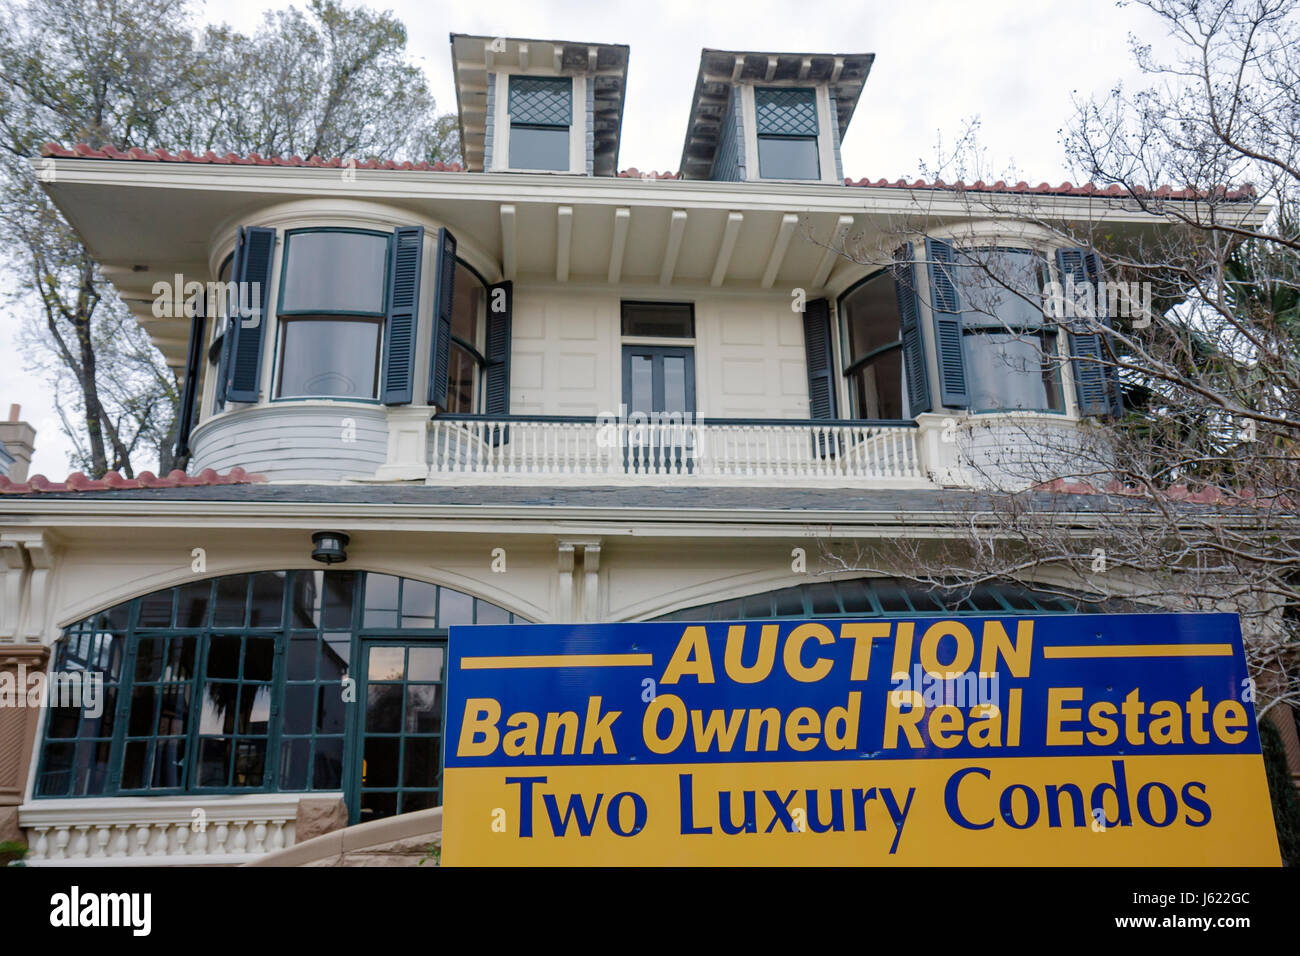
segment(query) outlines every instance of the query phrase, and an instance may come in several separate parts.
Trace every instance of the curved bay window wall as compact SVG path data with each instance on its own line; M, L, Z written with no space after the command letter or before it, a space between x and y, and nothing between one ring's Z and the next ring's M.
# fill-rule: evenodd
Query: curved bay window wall
M56 650L52 673L94 680L99 693L84 693L79 706L51 707L46 723L34 791L37 798L344 790L354 821L440 805L445 629L456 624L514 624L514 614L481 598L434 584L370 572L297 570L234 575L184 584L121 604L68 627Z
M279 333L275 396L279 398L324 397L369 400L378 399L381 341L384 329L391 235L379 232L334 229L326 230L292 230L286 233L278 306Z

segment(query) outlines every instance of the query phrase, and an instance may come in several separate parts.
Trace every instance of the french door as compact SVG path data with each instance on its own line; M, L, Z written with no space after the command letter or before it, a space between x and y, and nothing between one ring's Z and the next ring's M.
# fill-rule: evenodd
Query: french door
M440 805L442 778L442 732L445 701L446 638L362 638L358 688L361 719L352 780L355 791L348 805L354 808L354 822L364 822Z
M628 430L628 446L625 452L625 467L634 471L656 471L669 468L691 470L694 457L686 450L693 431L680 423L693 421L695 410L694 350L690 347L675 347L623 345L623 399L630 423L647 422L650 427L637 429L634 423Z

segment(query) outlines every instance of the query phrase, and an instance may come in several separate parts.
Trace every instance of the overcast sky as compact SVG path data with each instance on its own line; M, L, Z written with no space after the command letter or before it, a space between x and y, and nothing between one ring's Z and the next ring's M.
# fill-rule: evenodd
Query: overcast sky
M765 0L603 0L599 3L534 0L479 0L474 4L431 3L426 0L381 0L366 5L390 9L408 25L408 52L425 70L442 112L455 109L448 40L449 32L629 44L631 49L619 168L677 170L701 48L804 53L876 53L876 59L841 150L846 177L914 177L935 163L939 138L949 145L967 121L978 116L989 170L1033 182L1075 180L1064 159L1060 131L1072 113L1072 96L1104 95L1117 81L1140 82L1129 49L1129 33L1160 49L1167 43L1163 26L1146 10L1105 0L1041 3L930 0L925 4L876 0L799 0L795 4ZM0 316L0 415L15 401L38 430L34 470L57 480L67 475L70 444L62 433L44 380L23 370L14 335L22 316L7 306ZM252 31L265 10L290 6L289 0L225 0L200 7L205 19Z

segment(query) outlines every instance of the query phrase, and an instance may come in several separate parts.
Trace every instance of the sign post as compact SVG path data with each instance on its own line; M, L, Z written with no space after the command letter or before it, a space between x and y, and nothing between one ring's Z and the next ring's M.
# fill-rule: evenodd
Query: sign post
M451 865L1278 865L1279 855L1238 621L1220 613L516 626L451 628L445 746L443 864Z

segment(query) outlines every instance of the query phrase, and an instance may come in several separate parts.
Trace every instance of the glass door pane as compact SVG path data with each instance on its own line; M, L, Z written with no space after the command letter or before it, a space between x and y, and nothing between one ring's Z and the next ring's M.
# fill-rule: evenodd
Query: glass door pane
M358 802L360 822L438 806L441 802L441 738L444 698L445 643L438 641L402 642L392 641L367 641L363 649L362 676L365 684L360 698L364 708L362 718Z

